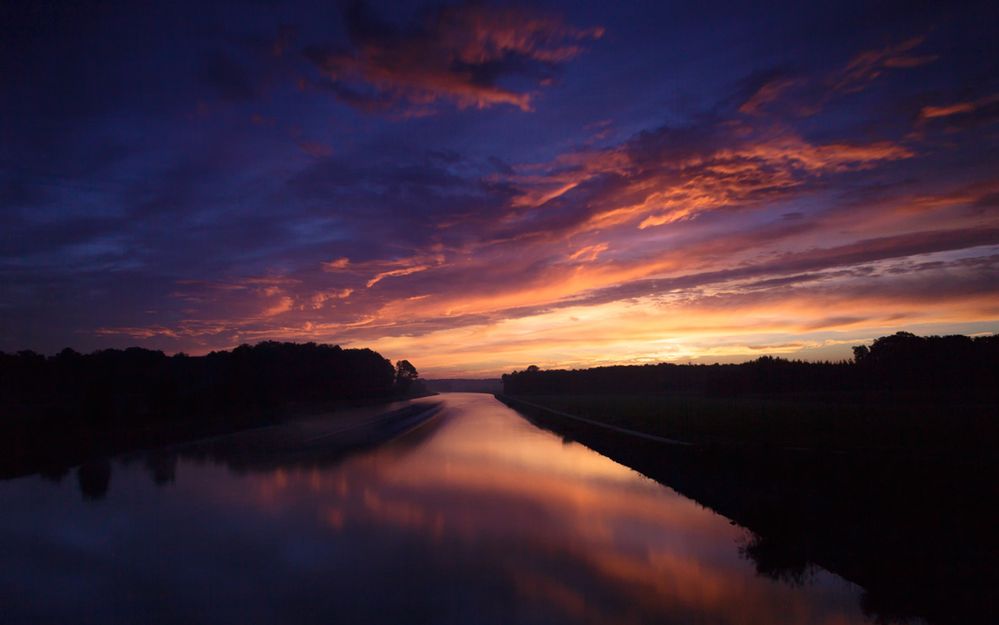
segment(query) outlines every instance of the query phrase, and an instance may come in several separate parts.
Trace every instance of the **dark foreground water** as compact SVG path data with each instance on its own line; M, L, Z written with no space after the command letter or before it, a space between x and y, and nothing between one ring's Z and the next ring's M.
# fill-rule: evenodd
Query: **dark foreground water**
M539 429L489 395L445 394L445 409L419 429L373 450L338 459L308 453L268 452L261 438L282 436L280 429L258 432L252 445L240 437L93 465L57 478L30 477L0 483L0 623L392 623L648 623L845 624L867 622L859 607L859 588L820 570L800 585L760 577L739 551L748 539L746 532L688 499L580 445Z

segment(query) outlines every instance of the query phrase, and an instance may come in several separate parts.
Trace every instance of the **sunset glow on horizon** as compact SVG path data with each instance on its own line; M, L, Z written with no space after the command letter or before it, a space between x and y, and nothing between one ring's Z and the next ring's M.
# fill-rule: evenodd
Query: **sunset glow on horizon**
M0 351L139 346L195 354L266 340L312 341L375 349L389 359L410 359L424 377L486 377L529 366L580 367L622 363L742 361L766 354L808 359L848 359L851 347L900 330L926 334L999 333L999 55L995 6L932 7L863 3L847 8L729 9L724 25L706 18L710 9L587 3L405 5L388 2L311 7L262 6L251 14L223 3L195 12L179 3L149 8L83 4L22 14L0 26L0 219Z

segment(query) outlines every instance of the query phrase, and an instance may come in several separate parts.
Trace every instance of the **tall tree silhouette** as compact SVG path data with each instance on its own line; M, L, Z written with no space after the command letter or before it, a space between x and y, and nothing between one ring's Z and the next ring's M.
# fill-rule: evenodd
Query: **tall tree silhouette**
M395 380L398 390L402 393L407 392L418 377L418 373L415 367L407 360L401 360L396 363L396 376Z

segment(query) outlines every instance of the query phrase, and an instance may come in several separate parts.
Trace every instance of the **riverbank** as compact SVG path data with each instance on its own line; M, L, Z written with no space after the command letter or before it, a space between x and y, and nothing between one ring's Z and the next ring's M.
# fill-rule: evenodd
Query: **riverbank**
M964 461L988 459L994 455L994 442L999 439L999 415L995 404L987 402L934 402L915 396L894 396L879 398L853 393L826 393L822 395L715 397L695 393L633 394L572 394L516 395L517 399L604 424L697 445L776 448L852 453L943 455Z
M693 445L667 444L628 433L620 426L641 423L623 409L613 421L597 408L583 416L562 409L580 408L580 397L568 397L558 404L549 398L497 396L539 426L576 441L671 488L751 530L757 537L742 549L762 575L807 584L809 568L817 565L865 587L864 611L886 620L920 617L932 623L990 622L996 608L992 585L999 547L993 530L998 520L988 505L997 495L995 454L880 453L869 446L855 446L852 451L733 443L732 431L724 441L704 439ZM742 417L753 423L764 417L742 414L729 417L730 422ZM994 438L979 443L981 449L994 442ZM541 405L543 398L556 406ZM606 397L607 410L614 401ZM724 419L710 427L719 429Z
M345 424L355 421L362 414L380 415L392 412L394 405L433 395L425 394L405 398L394 397L291 404L279 410L197 417L164 421L94 423L80 420L46 419L42 418L10 420L0 424L0 480L35 473L58 474L73 466L84 464L99 458L146 449L172 445L286 423L307 423L318 417L324 419L333 415Z
M348 454L374 447L422 426L440 412L444 402L424 398L419 400L403 400L380 406L369 406L335 413L315 414L289 419L275 425L251 429L180 445L165 451L181 456L195 458L208 458L215 462L222 463L237 471L265 471L280 467L285 468L304 467L317 468L334 464Z

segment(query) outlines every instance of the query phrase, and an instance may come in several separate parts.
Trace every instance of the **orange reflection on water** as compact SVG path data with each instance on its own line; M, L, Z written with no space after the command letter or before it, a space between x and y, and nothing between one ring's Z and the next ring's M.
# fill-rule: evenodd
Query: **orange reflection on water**
M271 474L255 486L264 506L301 506L304 499L322 508L318 517L338 534L376 530L432 544L435 565L447 569L488 566L497 583L509 588L516 601L559 620L596 623L687 622L742 623L858 623L866 620L858 607L858 589L826 573L817 572L811 584L798 588L757 576L751 563L739 557L738 546L747 534L722 517L587 448L539 430L488 395L448 395L446 410L438 420L387 446L326 470L319 480L307 469ZM419 569L427 564L411 561L407 566Z

